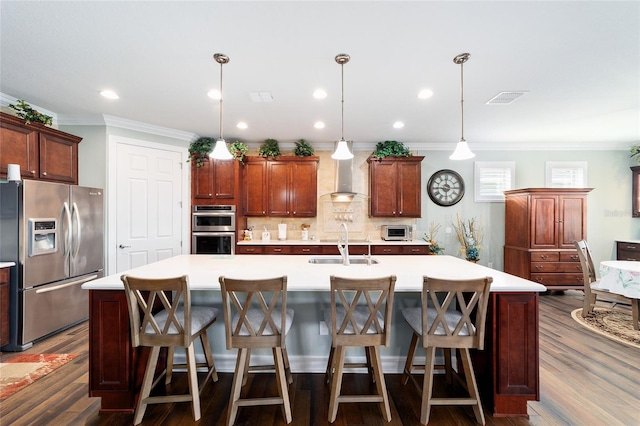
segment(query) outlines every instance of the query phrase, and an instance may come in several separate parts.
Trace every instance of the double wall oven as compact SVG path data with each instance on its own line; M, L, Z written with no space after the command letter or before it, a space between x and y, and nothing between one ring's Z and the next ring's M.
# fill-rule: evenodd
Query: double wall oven
M192 254L209 254L228 255L235 254L236 234L236 206L232 205L200 205L192 207Z

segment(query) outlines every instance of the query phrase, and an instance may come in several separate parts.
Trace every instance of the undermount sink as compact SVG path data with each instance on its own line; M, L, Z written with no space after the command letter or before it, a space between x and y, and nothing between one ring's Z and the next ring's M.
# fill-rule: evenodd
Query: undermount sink
M343 259L339 256L325 256L321 257L314 257L309 259L308 262L314 264L343 264ZM355 256L349 256L349 260L350 264L367 264L367 260L363 257ZM379 264L378 260L371 258L371 264Z

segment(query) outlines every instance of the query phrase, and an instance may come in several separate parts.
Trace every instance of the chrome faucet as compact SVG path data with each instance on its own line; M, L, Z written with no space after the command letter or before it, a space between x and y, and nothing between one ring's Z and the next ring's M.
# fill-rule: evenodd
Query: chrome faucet
M368 254L364 255L363 255L367 262L367 266L371 266L372 262L371 253L371 239L370 235L367 235L368 250Z
M343 264L345 267L350 265L349 259L348 242L348 231L346 223L342 222L339 229L338 243L337 244L338 250L342 258Z

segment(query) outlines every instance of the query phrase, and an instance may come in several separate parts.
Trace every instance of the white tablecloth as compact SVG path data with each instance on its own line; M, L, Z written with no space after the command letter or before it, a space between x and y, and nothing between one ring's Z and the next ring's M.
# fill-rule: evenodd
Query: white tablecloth
M600 286L614 293L620 294L632 298L640 298L640 261L602 261L600 264Z

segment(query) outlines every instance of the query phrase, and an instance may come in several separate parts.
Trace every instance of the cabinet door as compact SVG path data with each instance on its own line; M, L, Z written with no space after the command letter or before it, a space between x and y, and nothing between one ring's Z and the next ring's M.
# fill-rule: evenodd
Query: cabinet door
M585 238L586 234L586 197L582 196L575 196L565 195L559 197L558 202L559 217L558 230L559 241L558 248L566 248L575 249L574 241L579 241Z
M266 216L267 211L266 207L267 203L267 162L262 160L252 161L248 160L244 167L244 216Z
M370 216L385 217L392 217L396 216L397 208L397 180L396 182L397 170L396 163L392 162L376 161L370 162Z
M40 149L40 179L73 184L78 184L78 143L52 135L41 133L39 149Z
M315 217L317 214L317 162L294 162L290 163L292 180L291 185L291 215L295 217Z
M402 162L397 164L398 193L397 195L398 199L397 204L398 208L397 215L403 217L421 217L421 163L404 163Z
M194 161L192 159L192 195L193 199L207 199L211 200L214 198L213 177L213 160L208 159L204 159L201 167L197 167ZM192 204L198 204L197 202Z
M29 178L34 179L39 177L39 162L38 155L39 145L38 132L35 130L4 121L0 121L0 176L7 177L8 164L19 164L22 178Z
M558 248L558 212L557 207L558 201L558 197L554 195L537 195L532 197L532 214L530 226L531 226L531 248L541 249L544 248Z
M237 161L233 159L231 160L213 160L213 177L214 195L216 200L227 201L226 204L230 204L234 201L236 192L235 167L237 167Z
M268 215L276 217L285 217L290 216L290 180L291 182L289 162L269 162L268 165Z

